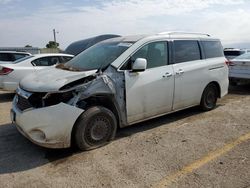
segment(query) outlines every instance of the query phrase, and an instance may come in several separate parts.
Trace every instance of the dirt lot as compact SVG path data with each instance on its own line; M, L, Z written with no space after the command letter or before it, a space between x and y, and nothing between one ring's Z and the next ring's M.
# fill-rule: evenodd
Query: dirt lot
M218 102L218 106L215 110L205 113L196 108L189 109L119 130L116 140L104 147L88 152L79 152L72 149L60 150L50 150L39 147L31 143L17 132L16 128L10 123L9 116L13 94L0 92L0 187L107 187L126 187L130 188L137 187L200 187L206 187L245 188L250 187L250 85L230 88L230 94Z

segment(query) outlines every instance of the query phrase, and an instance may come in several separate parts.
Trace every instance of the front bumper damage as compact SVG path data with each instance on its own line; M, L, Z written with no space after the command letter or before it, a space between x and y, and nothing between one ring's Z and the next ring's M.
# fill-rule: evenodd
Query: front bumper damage
M56 105L35 109L28 109L24 111L20 111L16 106L17 97L15 97L12 108L11 112L11 116L13 123L15 123L18 130L22 134L31 141L36 144L48 148L65 148L70 147L71 141L71 134L73 126L77 119L84 111L84 110L78 108L64 103L60 103Z

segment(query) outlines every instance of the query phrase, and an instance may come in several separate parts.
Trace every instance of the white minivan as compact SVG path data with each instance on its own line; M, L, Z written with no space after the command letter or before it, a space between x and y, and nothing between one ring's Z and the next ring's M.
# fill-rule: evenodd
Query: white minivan
M13 102L11 117L17 128L23 135L38 145L51 148L63 148L70 147L73 142L82 150L87 150L99 147L107 143L115 137L117 127L123 127L176 111L198 105L205 111L214 109L218 98L222 97L228 93L228 69L220 40L213 38L206 34L185 33L177 32L169 32L146 36L136 36L120 37L106 40L93 46L66 63L28 76L21 81Z

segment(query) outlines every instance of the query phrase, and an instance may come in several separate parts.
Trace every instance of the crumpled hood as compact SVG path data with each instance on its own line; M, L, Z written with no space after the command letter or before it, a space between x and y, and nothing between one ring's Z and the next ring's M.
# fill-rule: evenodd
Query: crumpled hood
M64 70L53 67L49 68L47 68L44 70L37 71L23 78L20 83L20 87L23 89L27 91L36 92L55 92L59 90L62 87L67 84L85 77L95 74L97 70L85 71L77 72Z

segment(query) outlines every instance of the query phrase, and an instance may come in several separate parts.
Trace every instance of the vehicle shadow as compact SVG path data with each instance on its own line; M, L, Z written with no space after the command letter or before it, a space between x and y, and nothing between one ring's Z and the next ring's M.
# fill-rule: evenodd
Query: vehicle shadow
M80 152L75 147L67 149L49 149L43 148L32 143L24 137L17 131L16 127L12 124L7 124L3 125L0 125L0 174L12 173L17 172L25 171L31 169L53 162L62 162L67 161L67 158L71 156ZM174 121L182 119L203 112L196 108L190 108L182 111L167 115L157 118L141 123L136 124L132 126L121 129L119 129L117 133L116 140L133 135L134 134L152 129L162 125L170 123ZM84 154L84 152L81 153Z
M3 103L12 101L14 97L15 93L10 93L0 92L0 103Z
M245 85L229 86L229 94L245 95L250 95L250 84L245 84Z
M10 124L6 124L4 125L0 125L0 174L12 173L17 172L23 171L35 168L56 160L60 159L64 159L68 157L77 152L73 149L60 149L52 150L40 147L32 143L24 137L19 133L14 125Z
M198 107L193 107L191 108L179 111L166 115L148 120L144 122L138 123L131 126L126 127L121 129L118 129L116 139L119 139L125 137L130 136L139 132L141 132L156 128L165 124L169 124L175 121L177 121L185 118L190 117L194 115L197 115L204 112ZM218 108L221 105L217 105Z

